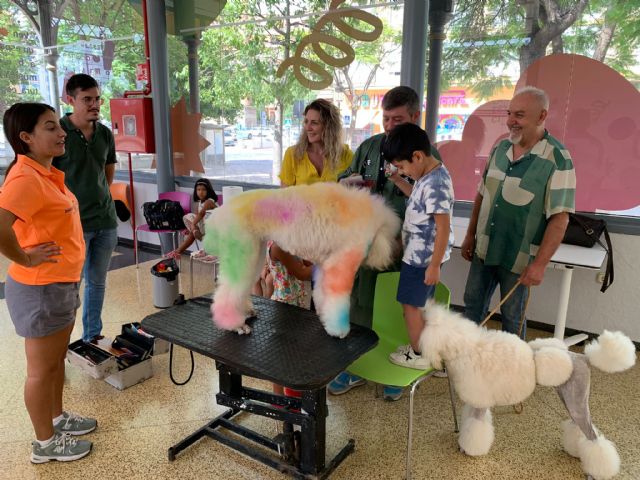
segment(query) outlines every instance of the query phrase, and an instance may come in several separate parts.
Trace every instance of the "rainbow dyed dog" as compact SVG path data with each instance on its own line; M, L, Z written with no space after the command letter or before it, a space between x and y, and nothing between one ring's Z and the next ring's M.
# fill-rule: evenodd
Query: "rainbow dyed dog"
M215 292L212 313L215 324L220 328L246 334L251 331L245 320L251 313L250 291L261 271L267 240L273 240L283 249L315 264L313 297L316 308L327 334L342 338L349 333L350 294L357 269L362 264L375 269L383 269L392 262L400 223L399 217L380 198L362 190L349 188L335 183L318 183L313 185L296 186L283 189L253 190L241 194L214 211L206 221L204 245L206 251L219 256L220 262L219 281Z

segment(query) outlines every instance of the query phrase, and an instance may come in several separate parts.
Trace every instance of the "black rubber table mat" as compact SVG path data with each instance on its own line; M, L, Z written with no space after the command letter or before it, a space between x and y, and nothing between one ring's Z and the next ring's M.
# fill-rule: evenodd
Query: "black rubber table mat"
M310 390L321 388L356 359L376 345L379 337L372 330L352 324L350 334L344 339L333 338L325 332L317 315L310 311L261 297L252 297L257 316L247 322L254 330L248 335L240 335L236 333L218 329L213 323L210 310L210 299L200 297L148 316L142 322L143 329L153 335L212 358L236 370L243 375L269 380L288 387L301 390Z

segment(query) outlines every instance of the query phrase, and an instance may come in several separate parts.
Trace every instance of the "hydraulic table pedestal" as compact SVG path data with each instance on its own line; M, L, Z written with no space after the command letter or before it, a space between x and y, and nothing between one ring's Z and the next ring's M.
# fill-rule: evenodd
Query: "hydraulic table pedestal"
M326 384L356 359L377 344L377 336L373 331L353 324L349 335L343 339L332 338L325 332L318 317L310 311L259 297L253 297L256 318L248 322L254 330L250 335L242 335L218 329L212 324L209 299L201 297L152 315L143 319L142 326L148 333L214 359L218 370L220 391L216 396L217 403L231 408L168 450L169 460L174 460L177 454L204 436L208 436L273 468L298 478L319 479L326 478L354 448L355 441L350 439L334 458L326 462ZM241 412L259 415L284 422L284 432L274 438L270 438L236 423L232 419ZM242 376L259 378L302 391L302 398L283 397L266 391L243 387ZM294 425L300 426L300 431L295 430Z

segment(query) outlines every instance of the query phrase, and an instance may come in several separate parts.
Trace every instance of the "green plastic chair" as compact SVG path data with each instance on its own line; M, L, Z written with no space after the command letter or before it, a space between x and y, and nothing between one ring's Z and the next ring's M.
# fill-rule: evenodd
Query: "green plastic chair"
M408 344L409 342L401 304L395 300L399 278L399 272L388 272L377 275L373 311L372 328L380 338L377 346L359 358L347 368L347 372L361 377L377 384L410 387L409 417L407 447L406 476L407 480L411 480L411 461L414 395L419 384L434 374L435 369L419 370L395 365L389 361L389 355L396 350L398 346ZM450 302L450 291L444 284L440 283L436 286L435 301L449 308ZM448 378L455 430L458 433L458 427L453 388Z

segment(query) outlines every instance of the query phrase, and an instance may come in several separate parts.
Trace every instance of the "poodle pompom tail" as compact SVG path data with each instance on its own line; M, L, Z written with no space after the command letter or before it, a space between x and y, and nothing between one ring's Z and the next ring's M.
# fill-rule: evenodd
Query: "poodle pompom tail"
M595 340L587 345L584 351L591 364L597 368L607 373L614 373L621 372L630 368L635 364L636 358L635 347L630 339L621 332L604 330L602 334Z

